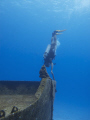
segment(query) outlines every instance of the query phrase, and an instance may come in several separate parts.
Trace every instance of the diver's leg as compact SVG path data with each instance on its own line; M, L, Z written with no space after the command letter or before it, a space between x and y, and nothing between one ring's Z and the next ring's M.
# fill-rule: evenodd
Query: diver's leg
M56 45L57 40L56 33L54 36L54 41Z
M52 36L51 39L51 45L53 42L54 38Z
M54 36L54 44L55 54L56 56L56 52L57 44L57 38L55 34Z
M54 43L52 42L56 43L56 38L57 40L55 31L52 33L51 44Z
M51 44L53 44L54 40L54 36L55 34L53 31L51 39Z

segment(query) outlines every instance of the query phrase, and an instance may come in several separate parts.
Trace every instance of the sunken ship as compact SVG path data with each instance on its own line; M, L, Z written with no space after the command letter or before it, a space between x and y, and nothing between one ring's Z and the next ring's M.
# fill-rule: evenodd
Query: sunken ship
M51 79L48 74L44 65L43 65L40 70L39 72L40 74L41 81L0 81L0 120L53 120L53 106L55 95L56 85L56 81Z

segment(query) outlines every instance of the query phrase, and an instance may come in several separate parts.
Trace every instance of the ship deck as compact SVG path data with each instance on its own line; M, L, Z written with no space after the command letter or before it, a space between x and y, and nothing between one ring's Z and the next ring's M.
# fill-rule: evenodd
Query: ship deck
M0 81L0 110L4 110L5 112L5 116L9 116L7 115L11 114L11 112L14 106L16 106L17 107L19 111L23 110L28 107L34 102L38 99L35 97L35 94L39 86L40 82L36 81L32 82L33 81Z
M29 106L34 102L35 102L36 98L35 95L0 95L0 110L4 110L6 114L7 117L11 112L13 107L15 106L19 109L18 110L22 111L20 110L23 110Z

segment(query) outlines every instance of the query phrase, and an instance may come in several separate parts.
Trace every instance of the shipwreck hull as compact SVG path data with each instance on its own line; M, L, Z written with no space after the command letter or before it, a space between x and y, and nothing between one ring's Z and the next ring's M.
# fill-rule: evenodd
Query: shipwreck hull
M5 115L0 118L0 120L52 120L53 118L53 104L55 93L56 85L56 81L53 81L49 76L45 77L45 75L41 80L40 82L24 81L0 81L0 110L3 110L5 113ZM16 111L11 112L14 106L19 109Z

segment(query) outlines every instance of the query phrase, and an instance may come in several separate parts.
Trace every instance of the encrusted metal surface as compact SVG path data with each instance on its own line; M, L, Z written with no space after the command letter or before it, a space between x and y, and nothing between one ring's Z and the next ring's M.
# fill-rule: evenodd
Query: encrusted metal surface
M17 106L19 111L23 110L29 106L38 99L34 96L36 95L0 95L0 110L4 110L6 114L5 116L8 116L10 113L11 115L11 113L13 106Z
M1 81L0 84L0 110L4 110L5 112L5 117L0 118L0 120L53 120L53 102L55 97L56 81L52 81L52 80L47 73L45 66L42 66L42 67L39 73L40 73L40 77L42 78L41 82L19 81ZM11 114L12 109L15 105L18 109L19 110Z

